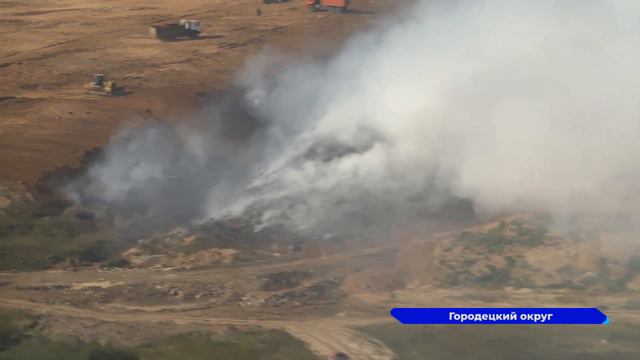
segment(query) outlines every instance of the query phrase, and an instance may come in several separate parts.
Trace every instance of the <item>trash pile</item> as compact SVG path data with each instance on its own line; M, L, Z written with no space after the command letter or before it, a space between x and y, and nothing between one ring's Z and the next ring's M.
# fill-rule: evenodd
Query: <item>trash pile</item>
M312 275L308 272L300 271L285 271L281 272L271 273L264 276L265 281L260 290L267 291L278 291L290 289L294 288L300 285L302 281L307 279Z
M265 299L265 305L276 307L291 305L297 306L312 305L325 305L337 303L346 296L346 295L340 287L342 280L332 279L323 280L309 286L272 295Z

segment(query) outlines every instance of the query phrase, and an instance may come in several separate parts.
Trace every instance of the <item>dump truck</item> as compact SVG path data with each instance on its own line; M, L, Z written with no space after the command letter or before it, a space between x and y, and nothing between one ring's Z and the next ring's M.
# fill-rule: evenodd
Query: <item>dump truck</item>
M155 37L161 39L176 39L180 37L188 37L193 39L198 37L201 32L201 24L199 20L192 20L182 19L177 23L172 23L150 26L150 34Z
M350 3L350 0L307 0L307 5L311 11L316 11L327 10L333 12L342 12L340 13L346 12Z
M114 81L110 81L106 80L104 74L94 74L94 81L85 85L85 87L91 94L108 96L119 95L124 94L124 87L117 85Z

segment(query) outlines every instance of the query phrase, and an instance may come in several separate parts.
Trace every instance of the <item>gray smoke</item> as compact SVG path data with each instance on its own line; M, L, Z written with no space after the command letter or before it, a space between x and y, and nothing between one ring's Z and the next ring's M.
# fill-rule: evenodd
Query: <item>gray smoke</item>
M346 226L386 225L439 213L443 208L467 198L481 215L515 211L544 211L559 215L585 213L633 217L639 216L640 172L640 2L632 0L588 1L475 1L437 2L419 1L410 14L367 34L356 36L329 62L292 64L276 76L267 76L271 56L260 56L249 62L237 81L242 91L240 104L259 124L249 136L234 142L220 136L220 124L232 120L217 104L207 111L207 116L182 129L146 127L118 136L107 149L105 159L94 166L81 184L69 188L78 197L93 197L109 202L125 201L138 192L152 208L169 194L183 194L186 200L179 203L201 218L217 218L250 213L258 215L260 225L279 223L305 229L340 229Z

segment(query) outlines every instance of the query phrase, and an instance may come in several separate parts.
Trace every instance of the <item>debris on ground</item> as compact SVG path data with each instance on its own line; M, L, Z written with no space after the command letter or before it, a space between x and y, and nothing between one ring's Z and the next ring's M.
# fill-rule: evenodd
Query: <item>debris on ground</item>
M312 275L308 272L300 271L293 270L295 271L287 271L272 273L268 274L264 276L265 281L261 289L264 291L278 291L290 289L296 287L301 284L301 282L309 278Z

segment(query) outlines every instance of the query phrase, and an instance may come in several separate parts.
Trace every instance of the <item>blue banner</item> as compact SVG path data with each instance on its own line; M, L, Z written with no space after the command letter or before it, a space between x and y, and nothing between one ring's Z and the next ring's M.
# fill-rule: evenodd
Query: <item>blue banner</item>
M389 313L402 324L608 324L609 320L605 314L596 308L395 308Z

